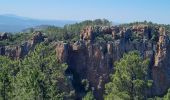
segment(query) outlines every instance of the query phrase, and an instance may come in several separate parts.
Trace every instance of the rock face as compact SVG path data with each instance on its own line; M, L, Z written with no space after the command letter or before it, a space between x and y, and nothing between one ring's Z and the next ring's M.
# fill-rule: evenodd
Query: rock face
M32 38L30 43L31 43L32 46L34 46L39 43L43 41L44 41L45 36L39 31L35 32L37 33L32 33L34 34Z
M65 43L61 42L62 43L58 43L56 46L56 54L59 62L66 62L68 57L68 52L69 46L68 48L69 45Z
M95 33L92 31L94 30L93 27L90 26L85 28L81 31L80 38L82 40L87 40L92 41L94 38Z
M131 27L111 26L94 26L96 27L89 26L83 29L80 34L80 40L73 43L66 43L60 42L56 43L56 53L58 61L62 63L67 63L69 71L73 74L73 79L79 79L78 82L80 85L82 79L88 79L90 87L94 92L94 94L97 100L102 100L102 96L104 92L104 86L109 80L109 74L114 73L114 62L122 58L123 54L133 50L138 50L143 58L143 59L150 58L149 70L147 70L151 73L147 77L153 80L153 84L152 89L148 90L148 96L160 96L164 94L170 86L170 44L168 36L165 28L161 27L156 27L152 28L146 25L136 25ZM22 58L27 55L29 51L34 49L35 45L44 41L49 41L44 38L46 37L40 32L34 32L32 39L25 42L20 45L14 46L0 46L0 55L10 56L12 59L17 59ZM99 42L96 42L96 38L105 35L112 36L112 40ZM0 35L0 41L5 40L10 38L8 34L5 33ZM157 35L153 37L153 33L157 33ZM74 84L77 85L79 84ZM75 90L78 91L80 90Z
M116 27L88 27L82 30L81 34L80 35L80 41L78 41L72 44L58 43L56 46L57 57L61 63L67 63L71 71L74 71L75 75L77 75L82 79L88 79L90 84L90 86L94 91L95 96L98 100L102 99L102 95L104 92L104 86L109 80L109 74L114 71L114 62L119 60L123 55L123 54L128 52L129 51L136 50L140 51L141 55L143 59L148 58L150 59L150 71L149 69L150 75L147 76L154 81L153 86L151 90L147 90L149 91L148 95L150 96L157 95L163 95L167 90L170 86L170 53L169 55L170 50L169 39L166 33L164 28L160 27L157 31L159 40L156 42L151 40L152 36L152 31L157 29L150 28L149 26L143 25L138 25L130 28ZM87 41L93 41L98 34L111 34L113 39L113 41L108 41L96 43L90 42ZM132 36L132 34L139 35L137 36L141 38L140 41L133 41L131 40Z
M31 40L27 41L20 45L14 46L0 46L0 55L4 55L9 57L13 59L17 59L22 58L26 55L27 55L30 50L34 49L35 45L39 43L44 41L45 36L40 32L36 32L32 34L34 35L33 36Z
M159 28L160 35L159 37L159 41L158 41L156 50L155 55L154 65L152 71L155 88L154 89L155 93L158 95L162 93L165 93L168 87L169 89L170 85L170 66L169 68L170 64L170 45L169 40L164 28Z

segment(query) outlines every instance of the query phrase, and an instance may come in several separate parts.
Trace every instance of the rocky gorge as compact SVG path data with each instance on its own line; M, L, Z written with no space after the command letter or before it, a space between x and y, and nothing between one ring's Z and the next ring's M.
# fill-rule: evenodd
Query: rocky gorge
M163 27L151 28L149 26L143 25L137 25L139 26L134 26L130 28L118 27L97 27L97 31L96 29L95 31L96 27L92 27L90 26L83 29L80 35L80 41L70 44L72 43L58 43L56 46L56 50L58 57L59 60L62 64L63 62L67 63L70 69L74 74L79 76L81 80L82 79L88 79L90 84L90 85L95 92L94 91L95 95L99 100L104 92L104 86L109 80L109 74L113 72L114 72L114 62L118 61L123 55L123 54L128 52L129 51L136 50L140 51L141 55L144 59L149 58L150 62L149 71L150 75L148 75L149 78L153 80L153 84L152 89L148 90L148 96L160 96L164 94L170 86L169 84L170 80L170 76L169 71L170 73L169 65L170 65L169 61L170 59L169 52L170 50L169 39L165 29ZM112 35L113 41L109 41L97 43L93 42L96 37L101 34L108 34ZM131 37L134 34L138 35L141 38L140 41L132 41ZM156 41L151 40L152 36L151 34L153 31L159 34Z
M168 33L164 27L151 27L147 25L139 24L140 25L135 25L131 27L113 26L88 26L82 29L80 33L80 40L73 42L67 42L59 41L52 44L55 45L56 57L60 63L66 63L68 66L68 70L69 74L73 75L73 85L81 85L81 80L86 79L90 82L89 83L90 89L94 91L94 94L97 99L101 100L104 93L104 87L107 82L109 82L110 74L114 72L114 63L122 58L123 54L137 49L140 53L142 58L150 60L149 67L149 73L148 78L153 80L153 85L151 89L147 90L149 97L156 96L161 96L165 94L170 86L170 45ZM8 56L13 59L18 59L22 58L27 55L29 51L34 49L35 45L48 40L45 35L40 32L35 32L30 40L25 42L20 45L10 46L0 46L0 55ZM96 41L100 38L105 36L112 38L104 41ZM6 39L7 35L0 37L1 40ZM74 84L75 80L78 84ZM76 91L80 91L77 88ZM157 35L152 34L156 33Z

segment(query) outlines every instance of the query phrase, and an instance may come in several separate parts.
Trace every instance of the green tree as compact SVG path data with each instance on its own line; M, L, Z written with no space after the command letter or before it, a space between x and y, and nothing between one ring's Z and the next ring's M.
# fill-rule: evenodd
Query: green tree
M65 78L64 73L67 67L65 64L61 64L57 62L56 57L56 55L53 48L44 44L41 44L37 46L34 51L29 54L24 60L20 62L19 67L20 65L20 71L17 75L15 87L15 98L13 99L19 100L23 99L40 100L46 100L50 99L57 100L65 98L67 98L69 94L66 92L69 92L69 86L67 89L68 84L67 83L66 76Z
M95 99L92 92L90 91L88 92L87 93L83 98L82 100L95 100Z
M115 72L111 77L111 82L107 83L105 87L106 87L106 92L105 99L108 100L112 99L115 100L141 100L146 98L146 90L150 85L151 87L152 81L147 79L147 75L148 65L149 61L147 60L143 60L140 56L139 52L135 51L131 52L128 52L130 53L124 55L122 59L119 61L115 63Z
M7 100L12 98L13 90L14 90L13 87L14 87L13 85L15 77L17 70L17 61L13 61L11 60L7 57L0 56L0 100Z
M170 89L169 89L167 94L164 96L163 100L170 100Z

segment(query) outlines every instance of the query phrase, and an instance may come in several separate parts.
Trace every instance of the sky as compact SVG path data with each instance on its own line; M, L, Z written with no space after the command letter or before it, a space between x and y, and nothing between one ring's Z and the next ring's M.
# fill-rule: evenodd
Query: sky
M27 17L39 19L63 20L83 20L92 19L90 20L101 18L105 18L111 21L121 23L125 23L137 21L145 21L143 20L151 21L157 23L170 24L170 0L0 0L0 14L12 14Z

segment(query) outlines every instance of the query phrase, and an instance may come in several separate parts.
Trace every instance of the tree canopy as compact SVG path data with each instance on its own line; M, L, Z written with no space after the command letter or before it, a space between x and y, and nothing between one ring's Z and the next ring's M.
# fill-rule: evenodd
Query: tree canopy
M13 61L6 57L0 56L0 99L7 100L9 99L20 100L24 99L25 100L29 99L34 100L45 100L51 100L49 99L55 100L72 98L70 94L71 91L73 90L67 79L65 75L65 71L67 67L67 65L65 64L61 64L57 61L54 49L50 46L46 45L42 43L36 47L34 51L30 52L23 60Z
M130 53L124 55L122 59L119 61L115 63L115 73L111 75L111 82L110 82L105 85L106 89L106 93L105 98L107 100L141 100L145 98L146 98L146 88L150 87L152 85L152 81L147 79L148 60L143 60L140 56L139 52L135 51L131 52L128 52Z

